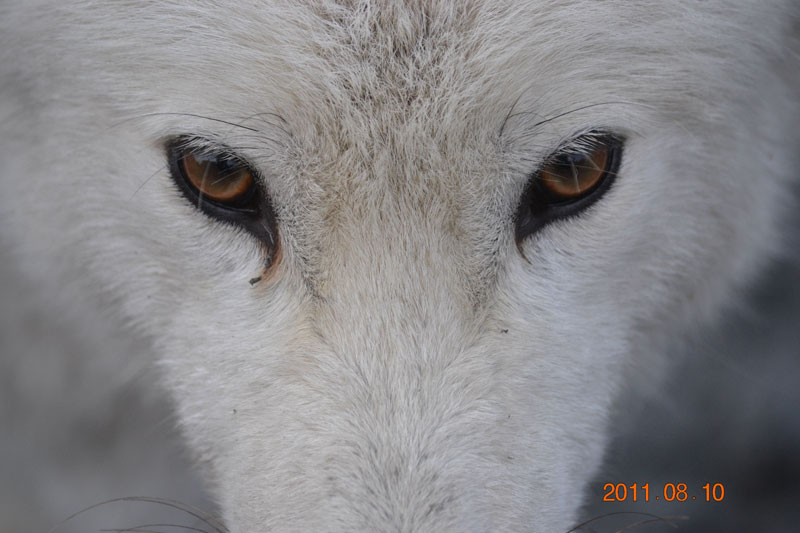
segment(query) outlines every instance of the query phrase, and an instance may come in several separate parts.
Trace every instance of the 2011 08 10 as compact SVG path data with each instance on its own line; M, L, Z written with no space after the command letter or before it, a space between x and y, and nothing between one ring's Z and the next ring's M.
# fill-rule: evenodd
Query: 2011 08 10
M603 502L629 502L659 500L683 502L689 500L697 500L709 502L722 502L725 495L725 486L721 483L707 483L701 486L698 494L690 494L687 483L665 483L660 492L651 494L651 483L638 484L614 483L605 483L603 487L604 495Z

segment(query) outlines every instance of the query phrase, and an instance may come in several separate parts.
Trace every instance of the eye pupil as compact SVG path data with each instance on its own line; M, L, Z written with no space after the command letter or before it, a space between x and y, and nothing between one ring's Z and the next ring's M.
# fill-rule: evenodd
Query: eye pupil
M217 169L221 172L227 172L235 166L235 162L232 159L228 158L216 157L216 163Z

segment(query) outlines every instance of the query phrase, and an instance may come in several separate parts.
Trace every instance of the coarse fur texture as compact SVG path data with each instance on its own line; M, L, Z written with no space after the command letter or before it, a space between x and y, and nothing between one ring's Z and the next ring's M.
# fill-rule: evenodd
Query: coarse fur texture
M175 404L180 426L218 501L230 532L301 531L566 531L575 524L581 492L602 461L609 415L626 384L660 372L666 342L711 321L781 246L778 226L797 173L798 3L789 0L627 1L350 0L118 1L5 0L0 5L1 238L8 257L38 287L40 304L82 315L87 323L124 323L131 341L147 347ZM164 146L181 135L233 150L255 168L276 213L281 256L267 269L263 245L240 227L211 219L187 202L170 178ZM513 217L526 184L548 155L579 134L605 130L626 139L619 173L608 193L578 216L549 223L517 247Z

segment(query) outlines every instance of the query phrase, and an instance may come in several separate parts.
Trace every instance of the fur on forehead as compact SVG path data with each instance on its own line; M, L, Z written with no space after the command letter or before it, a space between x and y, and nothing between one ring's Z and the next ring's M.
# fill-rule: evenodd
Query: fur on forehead
M305 0L300 2L249 0L233 4L224 2L112 2L85 0L79 25L73 7L41 1L42 9L56 10L71 32L60 36L58 27L46 29L52 41L70 40L69 50L86 49L87 54L72 54L50 68L61 77L70 76L69 61L92 61L108 82L86 90L102 91L124 111L205 112L224 110L224 119L251 118L256 111L276 113L285 118L292 132L308 137L303 144L331 154L350 149L370 154L369 144L386 143L406 132L420 138L420 144L464 146L464 136L498 132L512 104L533 122L566 111L562 102L649 101L653 84L680 87L674 98L681 110L692 100L687 85L700 96L716 90L736 90L730 86L713 86L715 80L725 84L737 64L747 62L759 48L782 49L771 37L743 31L758 18L781 19L781 9L766 9L743 0L735 2L710 1L686 10L683 2L549 2L415 0L410 2ZM121 69L107 67L122 64L135 65L140 76L113 84ZM625 114L624 106L583 112L582 118ZM724 9L737 17L701 16ZM36 28L36 20L26 20L14 26ZM688 64L684 59L687 52L703 60ZM404 139L405 153L417 153ZM711 43L703 36L711 33L718 37ZM696 116L696 108L683 113ZM709 75L715 70L728 76ZM452 124L464 125L454 132Z

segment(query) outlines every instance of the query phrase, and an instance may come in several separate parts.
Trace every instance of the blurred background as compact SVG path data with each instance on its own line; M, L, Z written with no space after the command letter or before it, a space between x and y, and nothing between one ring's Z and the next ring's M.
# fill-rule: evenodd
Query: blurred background
M727 318L696 341L671 355L678 362L658 393L646 399L635 400L613 420L618 432L607 451L607 463L590 487L584 520L605 516L586 525L581 531L611 532L622 531L644 532L675 531L690 533L800 532L800 267L795 250L800 249L800 242L795 231L787 233L792 256L777 262L748 293L748 306L728 313ZM630 488L627 502L604 502L606 483L650 484L650 502L632 502ZM687 501L664 501L664 488L667 483L687 485ZM703 484L723 484L725 497L719 502L707 502ZM682 517L668 523L656 517ZM797 219L789 226L800 229Z

